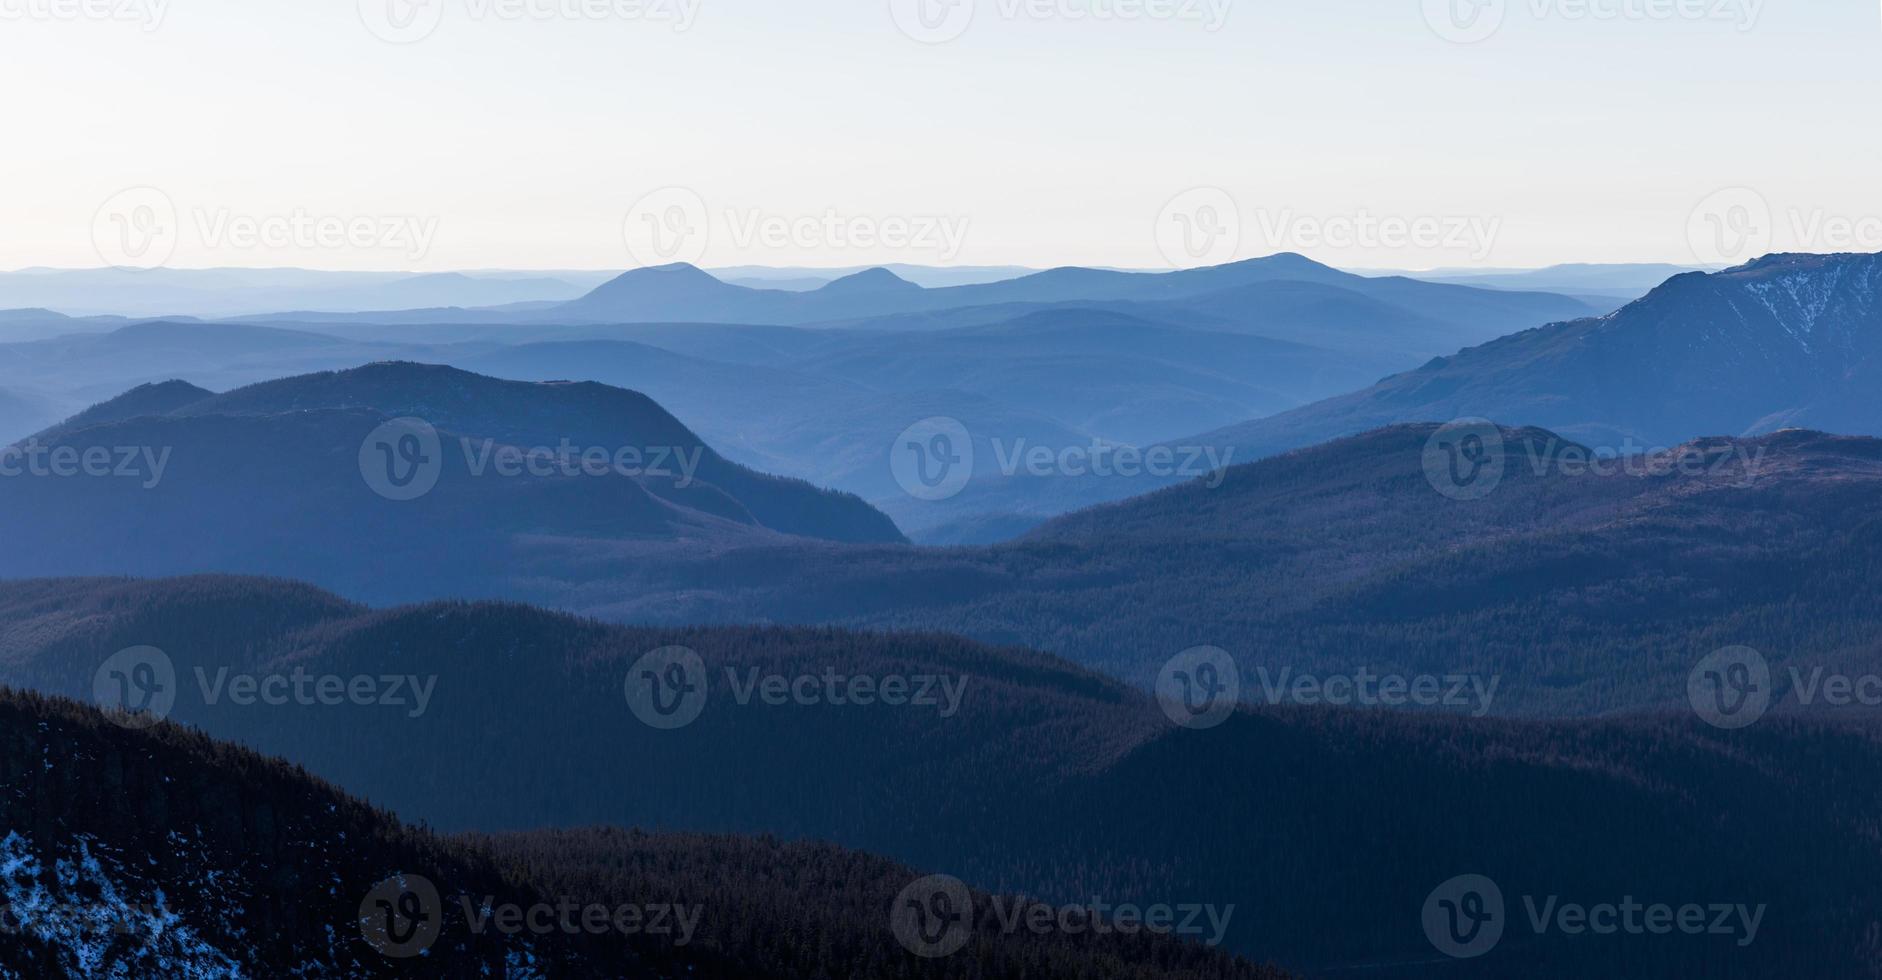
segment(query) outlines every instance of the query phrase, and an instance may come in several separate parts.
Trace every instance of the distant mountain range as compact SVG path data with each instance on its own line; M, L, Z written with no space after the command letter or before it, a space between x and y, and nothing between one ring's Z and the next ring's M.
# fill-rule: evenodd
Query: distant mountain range
M111 314L145 318L163 316L229 317L295 310L348 311L449 306L493 307L519 303L560 302L576 297L606 278L605 274L571 271L545 272L484 271L418 274L397 272L338 272L292 269L159 269L143 270L119 269L62 270L36 269L0 273L0 309L42 307L73 315Z
M1045 656L940 637L765 629L628 630L514 606L452 603L373 612L290 583L213 578L149 582L19 582L0 585L0 677L50 693L90 698L106 660L132 644L161 650L177 680L170 718L279 756L442 830L608 823L815 839L868 850L972 884L980 929L999 929L985 892L1019 892L1045 903L1157 903L1214 910L1226 947L1318 977L1671 975L1701 963L1707 977L1872 976L1882 862L1871 846L1882 804L1875 733L1779 718L1727 733L1690 717L1539 723L1312 709L1232 711L1206 730L1176 726L1150 697ZM34 827L37 853L66 855L80 833L110 844L144 893L159 883L192 918L244 909L239 875L225 890L180 887L244 848L267 846L324 887L265 917L266 950L308 942L323 917L353 913L372 881L398 870L500 893L621 894L645 903L679 893L706 904L707 940L673 955L763 956L776 915L819 939L793 975L962 976L967 960L904 961L877 909L895 893L896 867L816 845L547 833L495 848L511 876L489 880L485 837L456 849L399 829L268 764L167 728L150 738L43 709L7 723L5 773L33 791L0 798L9 825ZM1031 957L1025 976L1254 976L1193 944L1119 947L1092 937L989 937L971 961L989 976L1009 957ZM1538 902L1730 903L1758 921L1750 943L1738 918L1732 934L1597 936L1528 927L1523 896ZM227 672L260 678L296 671L313 678L399 675L433 683L427 707L291 702L258 710L226 696L211 704L198 680ZM1485 957L1457 962L1435 949L1422 914L1445 883L1468 873L1500 883L1509 925ZM742 678L855 677L946 680L957 699L900 704L738 698ZM694 720L659 730L641 721L623 698L644 655L676 645L695 651L704 688ZM115 783L63 779L82 760L117 775ZM855 972L839 968L865 940L877 957ZM711 921L711 907L736 900L736 930Z
M847 321L1014 303L1166 302L1201 299L1256 284L1312 283L1388 304L1486 338L1529 324L1595 310L1577 301L1548 294L1523 294L1440 285L1399 278L1368 278L1344 273L1294 254L1283 254L1216 267L1164 273L1121 272L1076 268L1056 269L993 283L924 289L881 268L857 273L808 292L752 289L727 283L687 264L632 270L574 301L531 315L548 322L696 322L788 324ZM1260 307L1249 306L1240 312L1260 316Z
M1357 270L1370 275L1403 275L1427 281L1477 286L1485 288L1546 291L1587 298L1634 300L1671 277L1697 271L1716 271L1718 267L1704 268L1658 263L1569 263L1535 269L1459 268L1437 269L1420 272L1392 272Z

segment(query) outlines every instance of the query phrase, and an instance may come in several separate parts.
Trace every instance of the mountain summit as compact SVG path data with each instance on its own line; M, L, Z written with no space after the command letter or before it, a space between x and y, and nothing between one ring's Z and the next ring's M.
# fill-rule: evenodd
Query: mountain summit
M1676 275L1640 299L1607 316L1552 323L1461 351L1363 390L1199 437L1208 444L1238 446L1237 459L1250 459L1396 423L1483 416L1503 424L1542 426L1604 449L1668 447L1702 435L1754 435L1792 426L1852 434L1882 435L1882 402L1873 395L1882 382L1882 254L1809 255L1776 253L1725 271Z

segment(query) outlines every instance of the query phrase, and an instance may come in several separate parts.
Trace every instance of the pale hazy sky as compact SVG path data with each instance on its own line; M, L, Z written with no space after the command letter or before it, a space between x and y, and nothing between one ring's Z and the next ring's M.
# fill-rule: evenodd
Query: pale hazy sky
M0 0L1 267L148 264L388 269L623 268L672 256L714 265L981 264L1167 266L1295 250L1347 267L1529 266L1571 261L1717 261L1750 248L1882 251L1882 11L1875 0L1504 0L1185 0L807 0L224 0ZM399 15L423 39L389 44Z

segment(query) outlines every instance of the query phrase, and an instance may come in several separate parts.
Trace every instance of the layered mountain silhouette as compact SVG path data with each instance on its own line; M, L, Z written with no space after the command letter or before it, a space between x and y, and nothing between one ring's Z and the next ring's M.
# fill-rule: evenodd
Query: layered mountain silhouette
M923 289L880 269L858 273L809 291L764 290L729 284L687 264L630 270L581 298L540 312L536 318L556 322L698 322L784 324L859 320L1011 304L1104 303L1195 303L1241 322L1262 322L1266 290L1236 295L1236 291L1266 285L1282 296L1312 284L1323 288L1297 303L1318 304L1317 313L1332 318L1340 303L1349 304L1345 312L1406 318L1424 326L1443 324L1456 334L1453 340L1491 337L1538 322L1594 311L1583 302L1554 294L1491 290L1395 277L1370 278L1341 272L1296 254L1286 253L1219 266L1162 273L1125 272L1067 267L991 283ZM1275 321L1288 321L1284 310Z
M1703 435L1754 435L1785 427L1805 427L1848 434L1882 435L1882 403L1872 396L1878 384L1874 366L1882 349L1882 254L1780 255L1721 272L1682 274L1609 316L1549 324L1475 347L1351 394L1199 437L1204 441L1241 446L1246 457L1289 449L1397 422L1483 417L1503 423L1544 426L1588 443L1617 450L1670 446Z
M228 977L233 976L530 976L811 980L833 976L945 977L966 961L989 975L1137 980L1207 978L1259 980L1281 976L1197 944L1156 936L1035 934L976 920L956 960L921 959L898 944L890 924L896 898L920 873L882 859L829 846L721 836L659 835L604 829L451 839L402 823L290 765L168 725L146 731L124 728L75 703L0 691L0 766L9 791L0 795L0 892L8 927L0 967L12 976ZM974 904L993 908L993 896L974 891Z
M1494 700L1457 709L1495 714L1562 716L1684 704L1693 664L1717 648L1744 645L1763 650L1775 666L1774 711L1823 710L1794 697L1787 669L1882 670L1882 655L1847 638L1882 626L1863 595L1882 586L1868 571L1877 548L1871 502L1882 489L1882 441L1790 431L1752 440L1702 439L1653 458L1596 464L1592 450L1540 429L1504 430L1495 492L1475 501L1440 494L1425 463L1438 426L1397 427L1231 469L1218 486L1202 481L1066 516L1006 545L969 549L774 548L672 557L664 563L616 569L586 587L517 594L629 622L787 622L960 632L987 641L1033 645L1148 687L1167 658L1199 644L1224 648L1240 663L1247 698L1291 701L1256 684L1261 675L1387 673L1501 678Z
M1871 778L1879 750L1871 730L1775 718L1732 732L1686 717L1542 723L1303 708L1231 712L1211 729L1176 727L1150 697L1047 656L942 637L766 629L630 630L511 605L441 604L374 612L293 583L211 578L155 582L43 581L0 585L0 660L8 683L90 698L105 661L130 644L163 650L175 679L170 718L282 757L441 830L606 824L821 839L1043 902L1169 903L1226 909L1225 944L1315 975L1581 975L1871 976L1880 859L1870 846L1882 793ZM1578 935L1527 928L1523 900L1733 903L1760 910L1757 936ZM589 895L591 883L676 862L693 874L682 846L564 833L497 850L522 862L507 884ZM873 896L887 875L822 848L729 842L696 847L721 862L719 893L744 888L743 868L767 882L738 915L738 929L763 936L777 890L809 888L795 868ZM229 674L431 678L428 705L211 702L202 683ZM1499 882L1509 922L1501 944L1461 967L1432 948L1423 912L1441 884L1468 873ZM628 704L644 655L679 645L697 652L704 687L697 719L673 728L646 725ZM945 678L959 697L901 704L739 696L747 678L785 677L787 688L848 691L847 678ZM292 850L309 807L280 812L272 845L303 858L427 870L365 833L326 834L319 852ZM39 774L47 745L96 760L92 745L26 721L9 742L12 774L72 792L107 793ZM99 826L140 827L137 809L73 804L45 837ZM282 776L223 790L206 758L188 799L251 800ZM1145 952L1179 976L1210 962L1175 948ZM353 871L340 891L349 914L374 873ZM158 792L138 760L135 800Z
M593 383L541 384L499 381L448 368L396 363L286 379L212 396L180 384L137 390L16 447L16 471L0 482L0 496L8 500L13 572L236 570L280 574L314 566L353 583L435 596L439 579L488 595L491 582L532 539L583 540L607 550L685 540L697 544L794 535L856 541L901 541L892 521L853 497L730 464L648 397ZM388 419L421 418L425 439L400 428L374 446ZM392 488L401 476L420 481L409 498Z
M1537 425L1611 453L1636 453L1710 435L1752 436L1791 426L1858 435L1882 435L1882 410L1869 394L1876 385L1869 372L1882 345L1882 304L1875 299L1882 276L1882 255L1773 255L1724 272L1682 274L1614 313L1531 328L1429 362L1344 395L1163 444L1175 447L1208 446L1246 462L1399 423L1485 418L1504 425ZM1121 481L1021 475L1018 479L984 480L934 509L951 514L1024 513L1042 517L1147 491L1174 480Z

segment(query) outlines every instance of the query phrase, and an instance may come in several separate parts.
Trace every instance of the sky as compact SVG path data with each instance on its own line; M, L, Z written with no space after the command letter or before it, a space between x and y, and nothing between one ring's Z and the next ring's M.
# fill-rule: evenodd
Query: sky
M685 260L703 265L844 266L878 263L1168 268L1295 251L1344 268L1532 267L1561 262L1733 263L1767 250L1882 251L1882 9L1872 0L747 0L0 0L0 131L0 268L169 265L395 270L623 268Z

